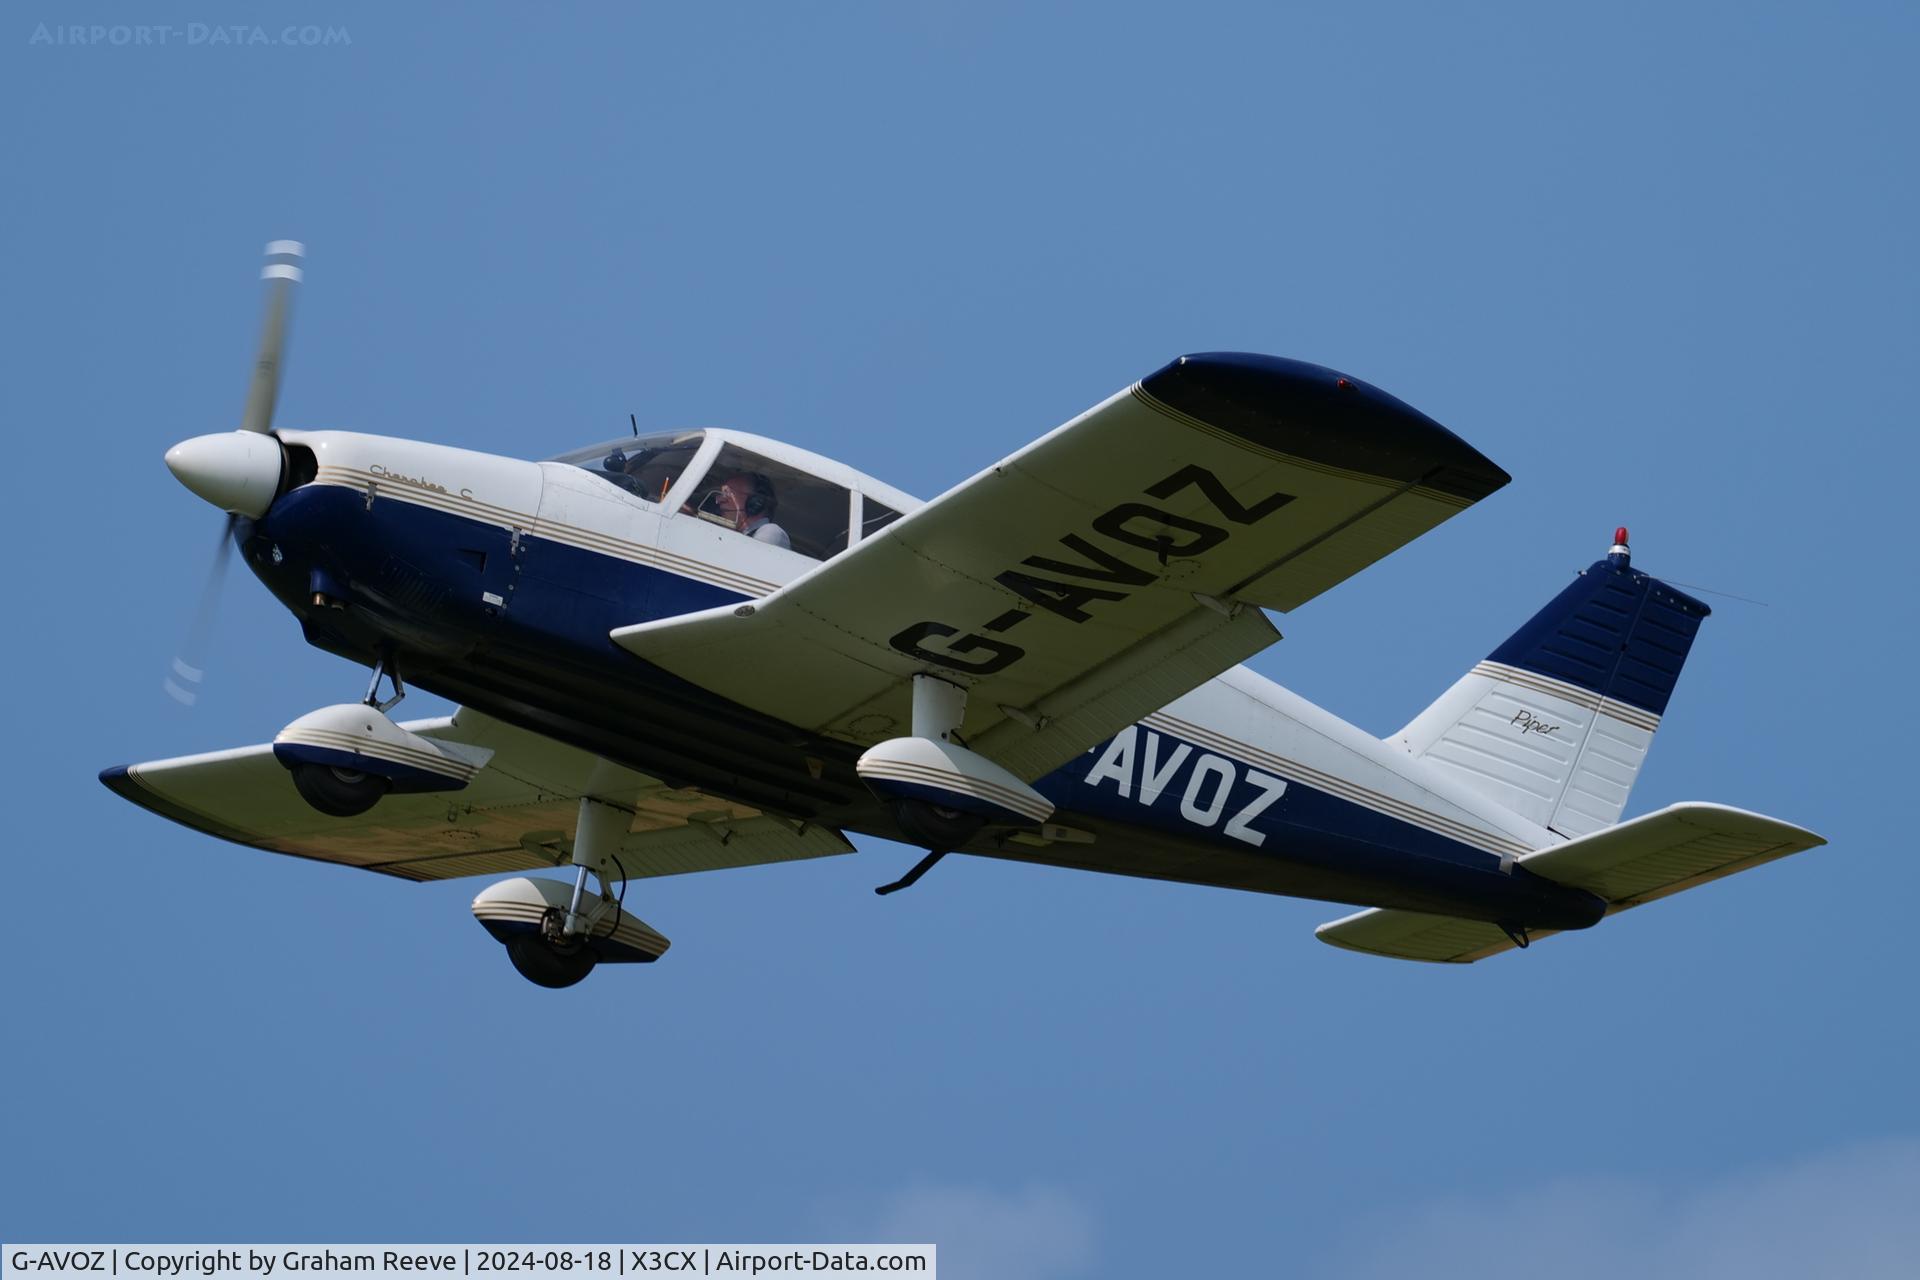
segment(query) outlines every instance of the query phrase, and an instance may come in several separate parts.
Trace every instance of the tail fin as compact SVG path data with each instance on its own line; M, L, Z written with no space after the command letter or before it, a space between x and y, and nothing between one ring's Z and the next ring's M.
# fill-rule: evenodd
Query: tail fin
M1711 612L1706 605L1632 567L1624 527L1606 558L1597 562L1391 740L1521 815L1570 838L1617 823L1701 622Z

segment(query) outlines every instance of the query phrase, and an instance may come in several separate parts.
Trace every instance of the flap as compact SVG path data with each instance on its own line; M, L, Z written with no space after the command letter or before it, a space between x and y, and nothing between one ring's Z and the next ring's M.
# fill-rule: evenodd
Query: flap
M931 671L970 689L965 740L1027 781L1254 653L1279 636L1258 608L1293 609L1507 482L1507 475L1438 424L1382 392L1327 369L1256 355L1185 356L764 599L614 630L615 641L651 663L731 700L794 725L863 745L908 732L908 676Z
M1522 857L1519 864L1556 882L1587 890L1607 900L1609 915L1826 843L1822 837L1791 824L1728 806L1690 801ZM1334 946L1397 958L1466 964L1515 947L1503 930L1490 923L1395 909L1371 909L1318 927L1316 936ZM1534 939L1552 935L1545 930L1532 933Z
M126 799L189 827L251 847L381 872L417 881L552 868L564 864L581 796L589 792L633 814L619 857L627 877L634 879L852 852L852 846L834 829L792 822L692 788L676 788L470 710L453 717L409 722L401 727L454 748L492 751L491 761L458 793L388 794L363 815L343 819L319 814L304 802L266 744L106 770L101 780Z

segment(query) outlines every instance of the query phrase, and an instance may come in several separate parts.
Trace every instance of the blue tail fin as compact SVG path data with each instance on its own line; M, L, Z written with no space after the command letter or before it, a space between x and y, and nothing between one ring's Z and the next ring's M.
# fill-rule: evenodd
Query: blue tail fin
M1606 558L1595 563L1395 737L1411 753L1443 768L1526 818L1570 837L1617 823L1702 621L1711 613L1707 605L1632 567L1623 528Z

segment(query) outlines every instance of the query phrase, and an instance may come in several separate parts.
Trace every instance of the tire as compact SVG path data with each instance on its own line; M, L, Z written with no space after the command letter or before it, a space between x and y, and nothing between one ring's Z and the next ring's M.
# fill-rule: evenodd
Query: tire
M974 838L985 824L985 816L934 805L927 801L914 799L899 799L891 802L889 806L893 819L908 842L935 851L945 852L958 849Z
M562 989L576 984L585 978L597 964L597 954L583 946L564 952L555 948L543 938L533 934L516 935L505 944L510 960L517 972L534 984L549 989Z
M294 785L304 800L317 811L335 817L352 817L368 811L390 790L392 784L388 778L339 767L302 762L294 765L291 770Z

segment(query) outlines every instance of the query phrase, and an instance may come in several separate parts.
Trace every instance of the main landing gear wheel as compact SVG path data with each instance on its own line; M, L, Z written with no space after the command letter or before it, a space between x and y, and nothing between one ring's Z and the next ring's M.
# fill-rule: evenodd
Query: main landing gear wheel
M598 957L580 934L568 934L565 929L566 912L550 907L543 917L540 932L515 935L505 943L511 963L521 975L538 986L550 989L565 989L583 980L596 966Z
M391 781L386 778L342 767L303 762L291 766L292 778L297 790L310 806L324 814L337 817L357 816L372 808L391 788Z
M529 934L515 937L506 944L507 953L514 968L529 981L544 988L561 989L577 984L593 970L597 962L596 954L583 946L569 953L561 951L542 937Z
M889 802L889 809L896 824L911 843L933 850L951 850L963 846L973 838L985 824L985 816L941 806L920 799L894 799Z

